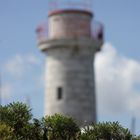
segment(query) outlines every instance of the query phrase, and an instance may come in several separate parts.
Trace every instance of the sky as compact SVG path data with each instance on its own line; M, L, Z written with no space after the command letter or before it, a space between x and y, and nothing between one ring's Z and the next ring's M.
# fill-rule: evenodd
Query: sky
M95 62L96 88L98 112L98 121L119 121L124 126L130 128L131 124L131 120L134 116L136 119L136 129L135 133L140 134L140 114L139 110L140 106L140 43L140 27L139 29L140 21L140 0L93 0L93 6L94 16L95 20L101 21L104 25L104 31L105 41L101 51L96 56ZM1 93L2 91L2 105L4 105L14 101L28 102L33 110L34 117L43 117L44 101L44 91L45 55L40 52L37 46L37 39L35 31L38 24L41 22L47 21L47 15L48 7L47 0L23 0L25 1L17 0L0 0L0 71L2 86Z

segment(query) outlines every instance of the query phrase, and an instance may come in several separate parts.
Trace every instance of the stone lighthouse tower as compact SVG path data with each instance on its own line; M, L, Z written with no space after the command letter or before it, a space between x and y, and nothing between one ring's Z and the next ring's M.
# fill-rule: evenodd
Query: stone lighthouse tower
M52 115L56 113L59 113L64 115L68 115L74 118L78 122L80 126L83 126L85 121L88 125L92 122L96 122L96 101L95 92L94 69L93 65L94 61L95 53L100 50L103 43L103 30L101 24L93 24L93 16L91 3L93 0L59 0L50 0L49 5L50 11L49 9L48 16L47 25L41 25L37 28L38 40L38 46L41 51L46 54L46 67L45 74L46 78L45 85L45 115Z

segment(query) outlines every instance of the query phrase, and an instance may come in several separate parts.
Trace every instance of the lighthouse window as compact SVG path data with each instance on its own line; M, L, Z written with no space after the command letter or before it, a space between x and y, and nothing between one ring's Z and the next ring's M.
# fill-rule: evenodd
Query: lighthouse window
M62 87L58 87L57 92L57 99L60 100L62 99Z
M101 40L103 39L103 33L101 31L98 35L98 39Z

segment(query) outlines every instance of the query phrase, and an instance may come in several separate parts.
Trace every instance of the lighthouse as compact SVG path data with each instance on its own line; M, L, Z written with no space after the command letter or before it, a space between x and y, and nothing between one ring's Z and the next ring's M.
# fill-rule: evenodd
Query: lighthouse
M94 64L94 60L96 52L100 51L101 47L103 43L103 28L102 24L98 23L94 24L94 15L92 11L92 0L50 0L48 3L48 7L50 8L48 13L47 24L43 24L39 25L37 29L38 41L38 46L41 51L46 55L45 66L45 96L44 100L45 106L45 115L53 115L57 113L64 115L73 117L77 122L80 126L84 126L86 121L86 124L90 124L92 122L96 122L96 100L95 87Z

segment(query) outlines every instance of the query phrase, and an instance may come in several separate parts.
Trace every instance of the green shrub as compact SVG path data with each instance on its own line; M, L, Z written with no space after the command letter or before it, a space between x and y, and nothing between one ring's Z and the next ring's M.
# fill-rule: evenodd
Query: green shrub
M130 140L134 137L133 136L128 129L123 128L118 122L105 122L107 123L102 122L104 123L93 124L89 126L87 126L83 129L83 133L81 135L79 139L82 140L101 140L99 139L108 140Z
M48 131L48 136L49 140L76 140L76 138L79 131L80 133L80 130L76 123L74 121L71 117L67 117L57 114L53 115L55 116L48 116L45 118L44 119L44 123Z
M140 140L140 136L137 137L131 134L129 130L123 127L117 122L106 122L94 124L89 125L91 126L86 126L81 130L75 122L71 117L67 117L62 115L56 114L52 116L47 116L41 120L35 119L32 118L31 109L25 104L17 102L18 103L12 103L5 106L0 106L0 140Z
M30 133L30 121L32 117L31 110L26 104L21 103L17 102L18 103L11 103L5 106L4 107L0 106L0 122L3 123L4 123L9 126L13 129L13 133L15 134L16 138L21 139L19 140L27 138Z
M13 129L9 126L3 123L0 123L0 140L14 140L15 138L13 131Z

